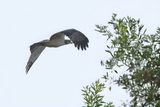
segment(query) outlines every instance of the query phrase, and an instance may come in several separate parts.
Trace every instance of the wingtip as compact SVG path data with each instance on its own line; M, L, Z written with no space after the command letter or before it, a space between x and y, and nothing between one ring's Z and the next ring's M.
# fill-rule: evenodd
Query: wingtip
M26 66L26 68L25 72L27 76L29 70L29 68L28 70Z
M26 72L25 70L26 75L27 75L32 65L33 64L28 62L26 66Z
M26 75L27 75L33 63L31 62L29 62L26 67L26 72L25 70Z
M26 70L25 72L27 76L28 72L28 71Z

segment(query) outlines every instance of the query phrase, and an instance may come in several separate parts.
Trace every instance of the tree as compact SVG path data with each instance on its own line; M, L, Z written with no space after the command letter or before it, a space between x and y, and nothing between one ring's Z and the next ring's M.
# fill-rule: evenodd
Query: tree
M106 75L104 75L104 79L108 80L112 78L112 81L118 85L124 87L122 88L126 90L129 92L132 99L130 102L130 106L133 107L160 107L160 28L158 28L156 33L154 34L146 34L147 29L144 29L144 25L140 24L140 21L130 17L119 18L118 19L116 14L113 14L111 21L108 22L108 26L104 25L96 25L96 31L97 31L101 33L107 37L106 54L108 56L110 56L110 58L106 60L101 62L105 67L107 71ZM117 78L113 79L111 73L118 74ZM123 71L119 71L119 68L122 68L123 66ZM101 107L99 106L86 106L89 107Z
M101 95L101 93L104 89L105 88L105 84L101 82L98 80L97 81L91 84L92 85L88 85L85 87L83 87L83 93L82 95L84 96L85 104L86 106L83 107L114 107L114 106L111 102L107 103L103 101L104 96Z

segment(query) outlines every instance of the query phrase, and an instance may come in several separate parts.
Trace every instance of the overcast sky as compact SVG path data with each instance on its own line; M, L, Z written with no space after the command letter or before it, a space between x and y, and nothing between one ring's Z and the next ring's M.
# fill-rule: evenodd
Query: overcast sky
M1 46L0 57L0 107L83 107L83 99L81 90L83 86L90 84L102 76L107 71L100 65L100 61L105 58L107 58L104 51L105 50L106 38L97 32L95 30L95 24L106 24L111 19L112 13L117 13L119 17L130 16L136 18L140 18L142 22L148 30L149 33L154 33L156 29L160 24L160 16L159 12L160 8L160 4L159 0L89 0L0 0L0 38L1 36L0 45ZM79 51L72 45L68 45L57 48L46 48L39 58L32 67L28 75L25 74L25 67L30 54L29 47L32 43L47 39L54 33L68 28L74 28L79 30L85 34L89 39L89 48L85 51ZM114 101L116 106L120 106L121 102L126 100L128 98L124 91L114 87L113 91L105 93L107 101Z

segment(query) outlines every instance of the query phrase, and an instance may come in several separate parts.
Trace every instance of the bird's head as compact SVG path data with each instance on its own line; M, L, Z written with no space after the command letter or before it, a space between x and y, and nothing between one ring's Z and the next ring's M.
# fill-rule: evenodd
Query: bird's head
M68 40L65 40L65 44L72 44L72 41Z

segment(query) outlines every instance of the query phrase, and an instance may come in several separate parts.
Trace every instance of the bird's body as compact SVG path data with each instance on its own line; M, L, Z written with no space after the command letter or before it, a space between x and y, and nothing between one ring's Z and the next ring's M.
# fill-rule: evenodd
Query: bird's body
M63 41L49 40L47 40L44 42L40 44L43 45L47 47L57 47L65 45L65 42Z
M88 43L89 41L87 37L82 33L79 31L75 29L67 29L69 30L65 30L54 34L49 38L51 39L41 41L36 43L32 44L30 47L31 54L27 64L26 67L26 72L27 74L29 70L33 64L40 55L45 48L48 47L58 47L69 44L74 43L75 47L77 47L79 49L81 48L82 50L86 50L87 46L88 48ZM69 36L67 37L71 40L67 40L66 41L65 36Z

